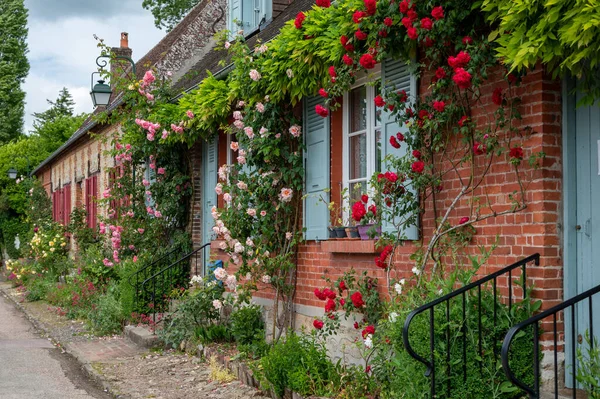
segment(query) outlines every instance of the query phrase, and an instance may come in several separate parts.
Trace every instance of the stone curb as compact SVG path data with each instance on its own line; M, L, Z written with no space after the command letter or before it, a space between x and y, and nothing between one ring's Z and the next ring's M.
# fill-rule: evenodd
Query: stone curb
M63 352L77 361L87 376L97 384L106 392L116 399L129 399L129 397L118 394L110 385L102 375L95 370L88 360L71 347L70 343L63 344L46 328L44 324L39 321L20 303L11 295L6 291L4 287L0 285L0 293L14 304L16 308L20 310L25 316L29 322L31 322L35 329L42 333L46 336L50 338L53 343L57 348L61 348Z

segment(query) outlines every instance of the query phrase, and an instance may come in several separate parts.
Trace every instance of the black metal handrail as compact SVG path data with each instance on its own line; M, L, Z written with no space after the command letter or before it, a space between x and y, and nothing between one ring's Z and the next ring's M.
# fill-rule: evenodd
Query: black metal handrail
M139 301L141 294L141 287L140 282L144 281L148 276L149 274L153 274L158 267L163 263L172 255L176 252L182 250L179 248L173 248L168 252L157 259L135 271L128 276L127 280L130 286L134 288L134 308L137 309L137 305Z
M425 376L430 377L431 385L431 398L436 398L435 332L435 323L434 310L437 305L446 303L446 344L448 349L446 355L446 372L450 374L450 300L462 295L462 314L463 320L462 327L463 352L463 379L467 379L466 360L467 354L466 349L467 345L466 322L466 294L470 291L476 289L478 296L478 349L480 356L483 356L482 341L482 311L481 302L482 286L492 280L494 301L493 317L494 329L496 328L497 320L498 297L497 292L497 281L500 276L508 273L508 292L509 312L513 304L512 271L518 268L522 268L522 282L523 296L525 297L527 290L527 264L533 262L539 266L540 255L536 253L498 271L460 288L446 295L419 307L411 312L405 321L402 333L404 346L409 355L426 366ZM429 360L416 353L409 340L409 334L411 323L416 316L429 310L429 319L430 347ZM447 390L450 394L450 383L448 379ZM496 350L494 345L494 356L497 356Z
M194 273L198 276L198 252L201 252L202 259L201 264L203 270L206 263L206 254L204 250L210 245L210 242L203 245L197 249L185 255L173 263L155 273L143 281L141 287L142 292L147 292L147 285L152 285L151 293L152 303L153 322L156 324L156 314L161 308L157 300L157 283L161 282L158 293L160 296L164 296L176 288L179 283L185 281L186 283L189 281L190 265L189 261L193 255L195 259Z
M508 331L503 342L501 353L502 366L507 377L511 382L525 391L528 395L530 399L538 399L540 394L540 372L539 368L540 356L539 352L540 326L540 321L552 316L553 332L553 337L554 385L554 397L559 399L558 376L558 340L557 317L558 313L570 307L571 315L570 319L571 329L571 339L572 383L572 398L576 398L577 394L576 333L576 327L575 306L579 303L587 299L589 308L589 331L591 339L590 344L592 350L594 343L593 320L593 304L592 299L593 295L600 293L600 284L596 287L582 293L566 301L515 325ZM509 357L511 344L518 333L529 326L533 326L533 347L534 385L530 386L518 379L510 368ZM563 348L568 344L565 340ZM566 324L566 317L564 321Z

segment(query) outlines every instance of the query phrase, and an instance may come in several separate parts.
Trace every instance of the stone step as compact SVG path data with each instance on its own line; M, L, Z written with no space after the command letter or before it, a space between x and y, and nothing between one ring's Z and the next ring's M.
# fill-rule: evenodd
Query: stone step
M148 327L139 326L127 325L124 330L125 336L138 345L145 348L152 348L161 346L161 343L157 335L152 332Z

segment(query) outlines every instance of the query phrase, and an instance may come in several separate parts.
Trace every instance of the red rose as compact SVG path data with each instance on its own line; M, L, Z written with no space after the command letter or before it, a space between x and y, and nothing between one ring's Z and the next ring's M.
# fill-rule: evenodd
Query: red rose
M324 88L320 88L319 91L319 95L322 97L326 98L328 97L328 93L327 92Z
M402 18L401 22L404 27L408 29L412 27L412 21L409 17L406 17Z
M399 131L396 135L396 138L401 142L405 140L404 135L400 132Z
M353 326L354 326L355 329L358 329L359 327L359 325L357 321L355 321Z
M475 142L473 146L473 151L475 155L481 155L486 153L486 147L484 144L477 142Z
M331 299L335 299L337 295L336 295L335 291L332 290L328 288L325 288L323 291L323 295L327 298Z
M336 307L336 305L335 301L331 299L327 299L325 306L325 312L328 313L335 311Z
M350 298L355 308L360 308L365 305L362 297L362 294L358 291L354 293L353 293Z
M503 105L502 104L503 98L502 89L498 87L493 91L492 98L493 103L499 106Z
M326 295L320 290L316 288L315 287L314 293L317 298L321 300L325 300L326 299Z
M412 9L410 9L407 13L407 17L410 18L411 21L414 21L418 19L418 15L417 12Z
M413 157L417 158L415 159L420 159L422 154L421 153L419 150L413 150L412 153Z
M419 111L418 115L419 119L423 120L424 119L427 117L427 118L431 119L431 117L430 113L426 110L423 109Z
M334 78L337 77L336 70L335 72L335 68L334 66L330 66L328 69L328 70L330 77Z
M384 38L388 36L387 30L383 29L379 31L378 34L379 37L383 37Z
M405 14L408 12L409 8L409 4L408 0L404 0L399 3L399 11L404 14Z
M362 202L364 202L366 204L368 202L369 198L367 194L363 194L361 197Z
M387 266L385 262L382 258L378 256L379 257L375 257L375 262L376 266L382 269L385 269Z
M344 280L342 280L339 285L340 292L341 291L343 291L347 289L346 285Z
M362 218L366 215L367 212L364 204L360 201L357 201L352 207L352 217L356 222L360 222Z
M462 116L460 120L458 121L458 125L461 127L463 127L466 122L468 122L469 118L468 116Z
M340 300L340 305L343 306L345 305L345 300L346 299L342 298Z
M374 59L372 55L367 53L367 54L362 55L359 61L360 64L363 68L368 69L373 69L377 63L375 59Z
M433 107L436 111L441 112L443 112L445 108L445 102L443 101L434 101L433 103Z
M390 27L393 25L393 21L392 18L388 17L386 17L383 22L385 26Z
M372 335L375 333L375 329L373 325L370 325L363 329L362 334L363 339L366 338L367 335Z
M461 225L464 224L468 222L470 218L468 217L462 217L459 221L460 226Z
M436 73L435 75L438 80L442 79L446 77L446 72L444 68L443 67L439 67L438 69L437 67Z
M397 141L396 137L392 136L391 136L389 140L391 146L397 149L401 148L400 147L400 143Z
M517 76L516 76L513 74L509 74L508 73L507 78L509 82L509 83L513 84L517 82L518 80Z
M463 37L462 42L464 46L465 44L465 46L473 43L473 39L469 36L464 36L466 37Z
M329 8L331 4L330 1L331 0L316 0L316 5L320 7L327 8Z
M471 59L470 55L467 52L461 51L454 57L452 56L448 57L448 64L453 68L465 68Z
M365 369L365 373L367 373L367 374L371 372L371 365L367 365Z
M428 47L432 47L434 45L434 41L431 38L427 37L426 36L424 43L425 46Z
M359 29L355 32L355 37L359 40L366 40L368 36L367 34L363 32Z
M322 329L324 325L323 321L316 319L313 321L313 325L316 329L320 330Z
M431 30L433 26L433 23L430 18L426 17L421 19L421 28L427 30Z
M373 15L376 13L377 9L377 1L375 0L364 0L365 7L368 15Z
M350 66L354 64L354 62L352 58L346 54L344 54L343 57L343 63Z
M436 19L437 20L444 18L444 11L442 7L440 6L438 6L433 8L431 13L432 17Z
M386 103L385 102L381 96L382 95L378 95L374 98L374 102L377 107L381 107L385 106Z
M390 198L386 198L385 200L386 206L391 207L392 205L392 200Z
M356 11L353 15L353 22L357 24L361 22L362 18L363 18L368 15L363 11Z
M344 45L344 47L348 44L348 40L349 40L347 36L343 35L340 37L340 41L343 47Z
M306 17L305 16L303 12L299 12L296 17L295 22L295 26L297 29L301 29L302 27L302 25Z
M424 170L424 162L419 160L414 162L413 162L411 166L412 171L416 173L422 173Z
M369 206L368 209L373 215L375 217L377 213L377 210L376 205L373 204Z
M319 116L323 117L327 117L329 112L328 113L328 109L319 104L315 106L315 111Z
M418 32L416 28L412 27L411 27L407 29L407 33L408 37L412 40L416 40L418 37Z
M470 88L471 84L471 74L462 68L456 68L455 73L453 77L453 81L457 84L458 87L462 89L466 89Z
M511 158L518 159L523 159L524 153L522 148L520 147L514 147L510 149L509 155Z
M394 183L397 181L398 177L396 173L387 171L389 172L385 172L384 177L389 181L392 183Z

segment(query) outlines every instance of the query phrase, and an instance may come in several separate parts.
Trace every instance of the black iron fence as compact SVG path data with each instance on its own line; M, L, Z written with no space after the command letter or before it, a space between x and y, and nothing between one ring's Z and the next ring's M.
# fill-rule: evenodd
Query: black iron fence
M552 392L548 393L543 397L563 398L567 395L572 398L578 398L578 360L577 356L578 344L580 349L593 351L595 346L593 325L594 321L593 315L594 311L593 304L594 295L600 294L600 285L513 326L506 335L501 350L502 365L505 373L510 381L527 393L530 399L540 399L540 361L541 337L545 334L545 341L552 344L552 361L553 365ZM533 358L529 359L533 365L533 375L529 376L532 383L524 380L515 375L511 366L515 356L521 357L522 354L511 351L514 340L520 334L528 329L533 329L532 341ZM578 334L577 322L585 319L585 313L587 313L590 340L586 344ZM571 364L564 368L564 382L570 385L569 389L560 390L562 377L560 370L562 361L559 356L561 346L565 349L564 353L569 354L567 361ZM562 342L561 338L567 329L559 327L562 326L569 327L568 332L569 337ZM544 326L550 327L549 332L543 331ZM600 375L590 377L600 379ZM548 335L553 336L548 342Z
M152 314L153 323L157 324L157 314L165 313L167 311L171 296L175 290L181 290L186 289L189 285L191 271L193 270L195 275L204 274L206 265L206 249L211 243L206 243L199 248L181 257L177 260L165 267L159 270L144 280L141 284L141 291L145 297L149 297L150 301L148 305Z
M473 366L483 375L484 359L491 360L486 363L495 367L499 360L501 340L515 318L523 317L523 309L528 312L526 299L528 290L527 265L532 262L539 266L539 254L534 254L513 264L424 305L411 312L406 319L403 329L403 340L404 346L409 355L426 366L426 375L430 380L430 398L450 397L453 387L457 385L455 379L460 378L466 383L468 374L474 374ZM417 344L423 354L417 353L411 342L411 326L417 319L421 329L423 323L428 323L429 335L429 345L422 343ZM515 305L520 299L518 315Z

